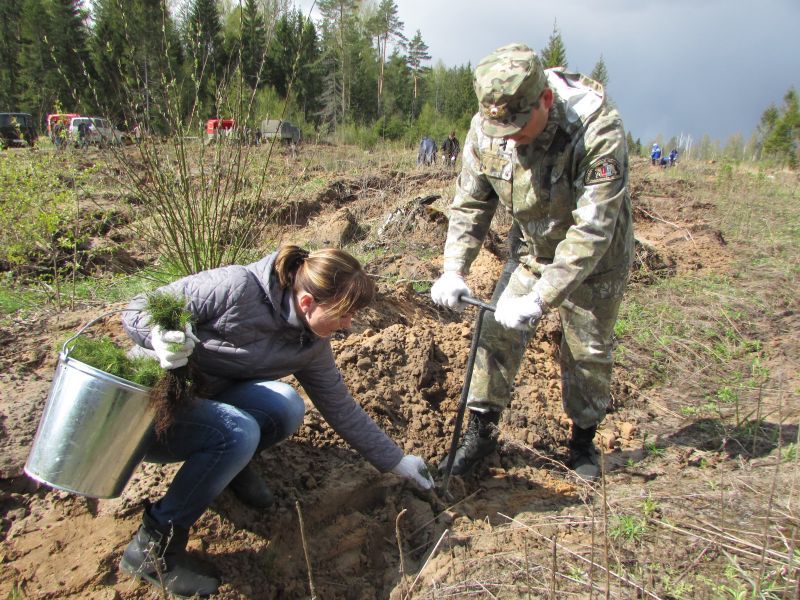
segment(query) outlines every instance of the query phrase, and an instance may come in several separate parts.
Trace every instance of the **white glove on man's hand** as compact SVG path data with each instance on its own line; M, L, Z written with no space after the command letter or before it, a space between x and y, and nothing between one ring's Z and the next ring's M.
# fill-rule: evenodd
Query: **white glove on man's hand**
M471 297L471 292L464 280L460 275L452 271L445 271L437 280L431 288L431 297L434 303L447 308L460 311L464 309L466 305L458 300L462 295Z
M532 330L543 316L542 304L537 292L532 292L523 296L513 296L505 289L497 303L494 315L495 320L505 328L526 331Z
M160 362L161 367L165 369L174 369L186 365L189 357L193 351L196 342L201 341L192 333L191 324L187 324L184 332L178 331L164 331L158 326L153 327L151 331L151 344Z
M430 475L428 468L425 463L420 457L413 455L405 455L395 467L390 471L398 476L411 481L417 485L421 490L428 490L432 488L434 483Z

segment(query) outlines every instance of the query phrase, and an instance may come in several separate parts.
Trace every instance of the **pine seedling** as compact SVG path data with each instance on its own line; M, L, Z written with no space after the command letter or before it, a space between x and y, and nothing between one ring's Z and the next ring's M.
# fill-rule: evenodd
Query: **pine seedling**
M152 325L159 325L163 331L184 331L187 324L191 323L192 317L186 308L186 303L184 298L164 292L155 292L147 296L146 310L150 316Z
M155 413L154 427L157 438L161 438L172 422L179 409L191 403L194 395L198 373L187 365L166 371L152 391L150 397ZM158 326L164 331L184 331L191 322L192 316L186 308L185 298L162 292L155 292L148 296L145 309L150 316L152 326Z
M130 358L125 350L118 346L109 336L102 336L97 338L79 337L75 340L70 352L70 357L109 374L146 387L152 387L161 379L163 372L157 360L149 357Z

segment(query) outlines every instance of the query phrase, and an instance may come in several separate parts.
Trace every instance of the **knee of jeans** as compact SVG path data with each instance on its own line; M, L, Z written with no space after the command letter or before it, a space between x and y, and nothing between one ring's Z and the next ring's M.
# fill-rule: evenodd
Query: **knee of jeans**
M287 417L287 422L283 424L289 434L297 430L302 424L305 411L305 406L303 400L297 392L291 385L280 382L275 382L277 392L281 394L286 399Z
M228 443L230 448L248 459L254 454L260 441L261 433L260 427L255 418L245 412L237 410L235 415L231 417L232 428L228 436Z

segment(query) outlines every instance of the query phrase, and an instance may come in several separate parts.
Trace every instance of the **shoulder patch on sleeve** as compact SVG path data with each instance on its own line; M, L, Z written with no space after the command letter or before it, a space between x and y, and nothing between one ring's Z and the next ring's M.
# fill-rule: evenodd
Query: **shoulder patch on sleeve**
M584 185L590 185L608 182L622 178L622 171L618 161L610 157L604 157L594 162L587 170L584 179Z

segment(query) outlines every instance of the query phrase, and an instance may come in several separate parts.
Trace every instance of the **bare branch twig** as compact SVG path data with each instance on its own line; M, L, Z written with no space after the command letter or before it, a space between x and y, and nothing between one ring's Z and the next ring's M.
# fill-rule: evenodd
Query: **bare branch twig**
M301 535L301 539L307 568L310 592L312 600L316 600L317 596L314 581L313 574L307 542L305 533L304 522L301 509L300 502L296 501L295 503Z

